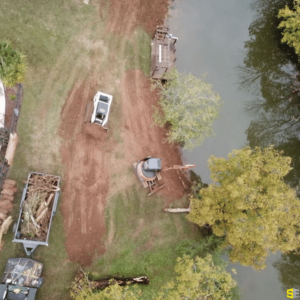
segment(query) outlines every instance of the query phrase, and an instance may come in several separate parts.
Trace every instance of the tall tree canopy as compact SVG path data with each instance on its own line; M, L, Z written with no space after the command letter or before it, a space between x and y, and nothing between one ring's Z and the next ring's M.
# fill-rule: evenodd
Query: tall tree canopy
M287 6L279 11L278 17L283 19L279 25L278 27L283 29L283 35L282 42L286 43L290 46L294 48L297 55L300 56L300 0L294 0L294 7L295 8L291 9Z
M201 199L191 199L191 213L187 216L189 220L201 226L210 224L215 235L224 237L224 247L229 247L229 256L232 262L236 262L259 269L265 268L265 261L269 251L281 250L284 254L300 247L300 238L298 234L300 223L300 203L295 194L294 190L284 183L283 178L289 171L291 159L283 155L271 147L263 149L258 148L252 149L246 147L240 150L235 150L228 155L228 159L212 157L208 161L214 183L200 191Z
M25 60L24 62L25 57L22 53L12 47L11 43L7 41L0 41L0 78L5 86L11 87L20 82L24 81L25 69Z
M129 290L129 287L122 287L117 284L114 284L97 293L90 286L88 280L84 279L81 281L81 285L79 289L78 287L78 283L75 284L72 288L71 294L71 298L75 300L110 300L123 299L138 300L139 298L139 293L134 290Z
M188 256L183 256L182 258L178 258L175 268L176 275L175 279L164 286L158 297L155 297L156 300L179 300L188 299L207 300L232 299L232 291L235 286L236 288L236 283L231 276L225 269L224 266L216 266L213 262L212 257L209 255L204 258L197 257L193 259Z
M176 68L167 75L167 83L163 84L158 80L155 85L159 88L160 94L160 105L163 113L161 114L157 108L154 118L156 123L160 125L167 123L171 124L171 128L166 139L172 143L176 142L182 144L184 148L191 149L201 144L205 138L213 134L213 123L218 115L219 109L221 104L219 95L212 90L212 85L208 84L202 79L197 78L191 74L186 75L178 72Z

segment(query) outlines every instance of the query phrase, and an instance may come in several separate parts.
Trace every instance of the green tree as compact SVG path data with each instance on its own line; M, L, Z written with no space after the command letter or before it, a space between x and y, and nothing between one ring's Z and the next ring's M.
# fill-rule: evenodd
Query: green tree
M175 279L167 283L156 295L152 295L152 300L180 300L187 299L208 300L231 299L236 291L236 283L231 276L225 269L226 264L222 263L217 266L210 254L203 258L197 257L193 259L186 255L182 257L178 258L175 267ZM71 295L72 299L77 300L105 300L128 299L132 300L143 299L136 287L129 289L129 287L122 287L116 284L110 286L101 291L96 292L92 287L86 276L85 278L73 283Z
M229 248L229 256L232 262L236 262L259 269L265 268L265 261L269 251L281 250L284 254L300 247L300 236L298 235L300 218L300 203L295 194L294 190L284 183L283 178L289 171L291 159L282 155L271 146L264 149L256 148L252 150L248 147L234 151L228 155L228 159L212 157L208 161L214 183L200 191L201 199L191 199L191 211L187 218L200 226L210 223L214 234L224 238L223 246Z
M172 300L195 299L199 300L228 299L232 299L232 290L236 287L236 283L228 272L226 272L224 265L216 266L213 262L211 255L209 255L204 258L197 257L193 259L185 255L181 258L178 258L175 270L176 275L175 280L169 282L166 285L155 299L158 300Z
M282 42L287 44L295 49L296 54L299 56L300 54L300 0L294 0L294 10L290 9L287 5L284 9L279 10L278 18L279 17L285 19L279 24L278 28L282 28L283 30L283 35Z
M79 281L74 282L71 291L71 298L75 300L112 300L123 299L138 300L139 292L134 289L129 291L129 287L122 287L117 284L113 284L103 290L99 291L95 291L91 286L87 278L84 278Z
M11 43L7 41L0 41L0 78L5 86L11 87L18 83L23 81L25 73L25 56L20 52L12 47Z
M155 122L161 126L167 123L171 125L170 131L168 132L167 139L170 143L178 143L183 144L184 148L191 149L201 144L205 138L213 134L213 123L217 116L221 105L220 98L212 89L212 85L208 84L202 79L197 78L191 74L186 75L178 72L176 68L166 76L167 81L164 85L159 81L155 81L155 86L158 87L160 94L160 105L162 114L157 107L153 118Z

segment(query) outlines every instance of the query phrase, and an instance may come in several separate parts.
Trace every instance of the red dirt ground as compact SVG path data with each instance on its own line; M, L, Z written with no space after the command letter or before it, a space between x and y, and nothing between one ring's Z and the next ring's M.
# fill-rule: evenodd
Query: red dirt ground
M157 25L163 25L166 16L168 12L169 2L171 1L165 0L152 0L148 1L142 0L110 0L109 10L108 15L108 21L106 29L110 32L128 35L134 31L137 27L142 26L150 35L154 35Z
M94 95L94 90L91 83L87 82L83 82L75 85L69 96L61 114L62 124L60 129L61 135L67 143L62 147L61 151L65 169L63 180L63 192L64 196L62 206L62 211L64 218L64 226L67 237L66 247L70 260L79 262L83 265L90 264L95 253L103 253L104 249L100 240L94 237L101 236L105 235L104 209L105 211L106 198L109 188L109 168L106 156L108 149L103 149L103 142L106 138L106 133L97 126L89 124L84 124L84 114L86 102L81 99L92 99Z
M117 170L112 170L113 152L118 145L107 133L96 125L83 123L86 102L92 99L96 91L97 82L89 79L83 82L77 82L70 92L62 111L60 133L64 141L61 151L63 162L65 167L63 179L63 196L62 211L66 236L66 247L70 260L85 266L90 264L95 254L100 254L105 251L102 239L105 235L105 208L108 195L115 192L115 187L110 187L110 175ZM176 164L182 164L180 151L177 146L161 143L167 134L167 130L153 125L152 115L153 111L152 105L157 105L158 97L155 91L150 92L150 81L142 72L134 70L126 73L120 84L122 116L121 136L123 141L121 148L124 156L122 168L130 166L135 162L147 156L154 156L162 158L163 168ZM168 1L112 0L109 11L109 19L113 21L107 25L107 30L120 33L130 34L138 24L144 24L148 30L155 30L156 25L161 24L168 5ZM163 196L170 202L181 198L185 193L185 189L175 170L162 172L163 182L167 186L157 193ZM129 186L126 177L118 187L119 191ZM188 184L187 180L181 175L185 183ZM160 16L161 20L155 20ZM161 4L156 6L152 3ZM137 179L135 184L139 184Z
M153 125L152 114L153 116L153 106L157 106L158 96L155 92L150 92L150 80L140 71L128 71L122 81L121 86L122 102L123 124L125 131L123 134L125 143L125 154L127 162L134 162L148 156L158 157L162 159L162 168L166 168L175 165L182 165L181 154L177 146L162 142L166 136L167 130ZM173 170L162 171L163 182L167 185L158 193L163 195L170 200L174 200L182 198L185 192L177 171ZM182 180L188 185L184 176L181 175Z

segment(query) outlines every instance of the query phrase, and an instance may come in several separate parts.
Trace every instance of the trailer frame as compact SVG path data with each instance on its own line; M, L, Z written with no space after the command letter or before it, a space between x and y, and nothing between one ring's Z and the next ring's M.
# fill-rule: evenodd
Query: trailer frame
M32 256L36 248L41 245L44 246L48 246L49 244L48 242L52 223L53 217L56 213L60 192L59 190L55 192L54 200L51 213L51 216L48 229L47 236L45 241L38 241L34 240L22 239L20 237L20 231L18 230L22 221L23 206L23 202L26 201L25 199L29 182L30 177L34 174L45 176L45 175L50 176L57 177L58 179L57 186L59 189L61 179L60 176L45 174L46 173L30 172L28 176L26 184L23 190L22 197L20 203L20 210L18 220L13 226L14 238L12 242L21 243L22 243L27 256Z

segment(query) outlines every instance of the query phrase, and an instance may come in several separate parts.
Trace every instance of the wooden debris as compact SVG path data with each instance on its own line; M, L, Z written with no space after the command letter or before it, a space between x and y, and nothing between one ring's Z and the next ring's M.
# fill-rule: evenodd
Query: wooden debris
M13 206L14 194L17 192L16 181L8 179L5 179L4 182L0 196L0 225L1 223L0 230L0 250L2 246L2 240L3 234L6 234L8 229L10 226L12 222L12 217L6 215L12 210Z
M76 275L74 283L72 290L75 295L78 291L82 291L85 287L89 287L92 290L101 290L112 285L117 284L121 286L129 285L134 284L149 284L149 279L147 276L133 277L121 277L117 276L107 277L102 279L96 280L90 280L88 274L86 273L80 268Z
M43 217L48 210L48 207L44 208L44 209L38 216L37 214L36 222L39 222Z
M44 241L47 237L53 204L54 195L59 189L57 185L59 178L55 176L39 174L35 174L28 179L27 190L22 210L22 219L23 221L20 228L21 236L22 239L32 239L37 240Z
M8 210L6 209L0 208L0 213L7 214L8 212Z
M12 202L14 200L14 196L6 195L1 194L0 197L0 202L6 200L8 200Z
M6 159L8 164L9 165L11 166L12 164L15 152L17 143L18 141L18 137L16 133L11 133L10 135L8 144L5 156Z
M15 193L16 192L12 189L3 189L1 192L1 194L6 195L13 196Z
M164 209L165 212L178 213L188 213L192 210L189 208L167 208L169 209Z
M6 200L4 200L0 202L0 208L2 208L7 209L4 207L11 206L12 207L13 206L11 202L12 201Z
M9 204L4 204L6 205L1 204L0 207L1 209L12 210L13 206L14 205L10 202Z
M2 224L0 230L0 246L2 249L2 240L3 234L6 234L9 228L13 221L11 216L10 216L6 218Z
M4 221L6 218L6 214L5 214L1 212L0 213L0 219Z
M16 187L7 183L4 183L2 187L2 189L13 189Z
M10 185L14 187L16 186L16 181L14 180L9 179L5 179L4 182L4 184L6 184Z

